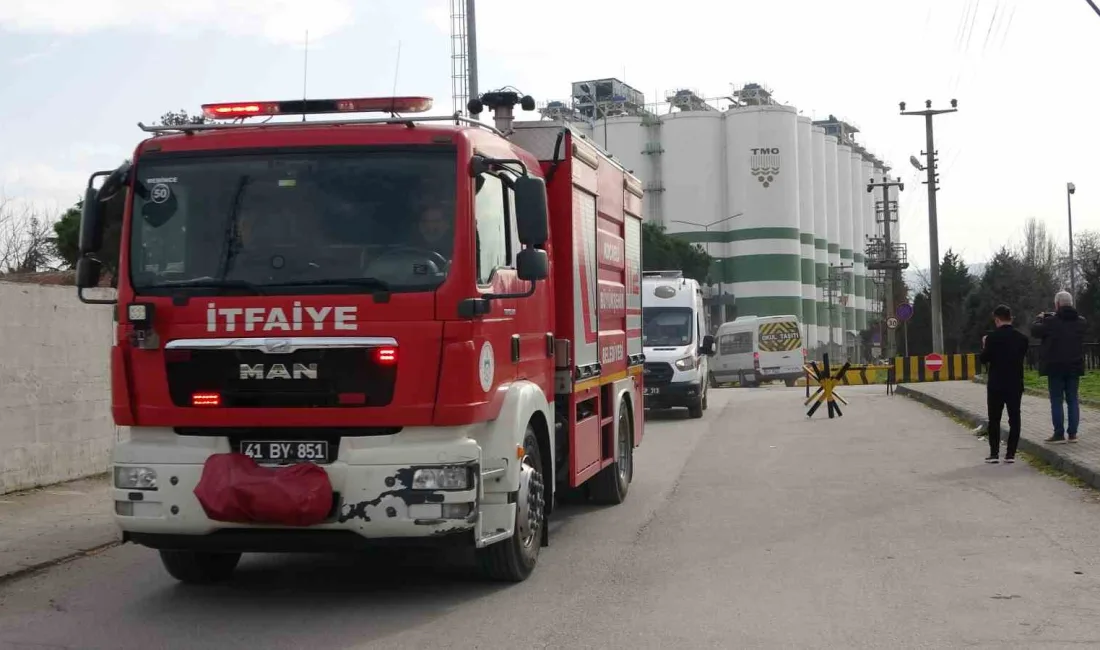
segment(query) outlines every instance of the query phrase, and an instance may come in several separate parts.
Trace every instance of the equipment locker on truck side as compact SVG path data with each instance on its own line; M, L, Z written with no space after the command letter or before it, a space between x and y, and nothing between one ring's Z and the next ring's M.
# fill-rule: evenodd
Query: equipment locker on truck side
M523 148L523 134L539 131L511 121L513 106L533 107L533 99L496 91L471 102L471 109L493 109L499 129L462 117L408 117L431 107L429 98L411 97L208 104L208 124L142 128L153 136L137 145L131 164L90 178L81 222L78 296L98 283L107 202L125 197L118 276L117 337L111 349L112 413L129 434L113 449L114 512L125 539L159 550L167 571L186 583L229 578L243 552L328 551L388 543L468 546L476 551L488 577L525 580L548 541L546 520L560 489L580 489L602 503L618 503L626 496L633 470L633 447L641 441L640 184L606 155L559 127L550 137L556 149ZM337 119L278 121L308 114L336 114ZM364 111L390 114L380 118L348 118Z

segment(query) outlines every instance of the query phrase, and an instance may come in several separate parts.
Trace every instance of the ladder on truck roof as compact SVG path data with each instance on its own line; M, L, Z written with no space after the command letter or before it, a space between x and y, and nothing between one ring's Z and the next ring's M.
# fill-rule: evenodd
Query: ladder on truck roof
M654 278L677 279L683 278L683 270L658 270L656 271L643 271L642 276L645 278Z

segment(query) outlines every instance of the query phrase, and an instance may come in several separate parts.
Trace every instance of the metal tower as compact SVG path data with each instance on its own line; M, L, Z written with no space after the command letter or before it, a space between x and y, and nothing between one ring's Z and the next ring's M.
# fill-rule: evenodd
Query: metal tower
M451 68L453 109L454 113L467 114L467 109L466 105L469 98L468 74L467 39L466 0L451 0Z

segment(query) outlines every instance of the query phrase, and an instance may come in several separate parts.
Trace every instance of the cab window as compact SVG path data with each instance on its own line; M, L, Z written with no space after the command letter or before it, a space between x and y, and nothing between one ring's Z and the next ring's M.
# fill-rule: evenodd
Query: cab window
M505 187L500 178L492 174L483 174L477 182L477 191L475 201L477 275L479 284L489 284L496 269L509 266L512 255L509 233L509 210L506 201Z

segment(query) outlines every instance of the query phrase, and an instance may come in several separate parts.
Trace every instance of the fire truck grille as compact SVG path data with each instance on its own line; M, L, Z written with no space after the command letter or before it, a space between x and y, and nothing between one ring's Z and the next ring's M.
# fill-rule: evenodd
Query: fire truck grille
M658 362L644 363L644 381L647 386L666 384L670 382L674 374L672 367L668 363Z
M176 406L192 406L195 394L217 393L222 407L240 408L377 407L388 405L392 400L397 368L392 365L380 365L374 358L372 348L331 348L327 349L302 349L289 354L268 354L259 350L171 350L166 356L166 369L171 399Z

